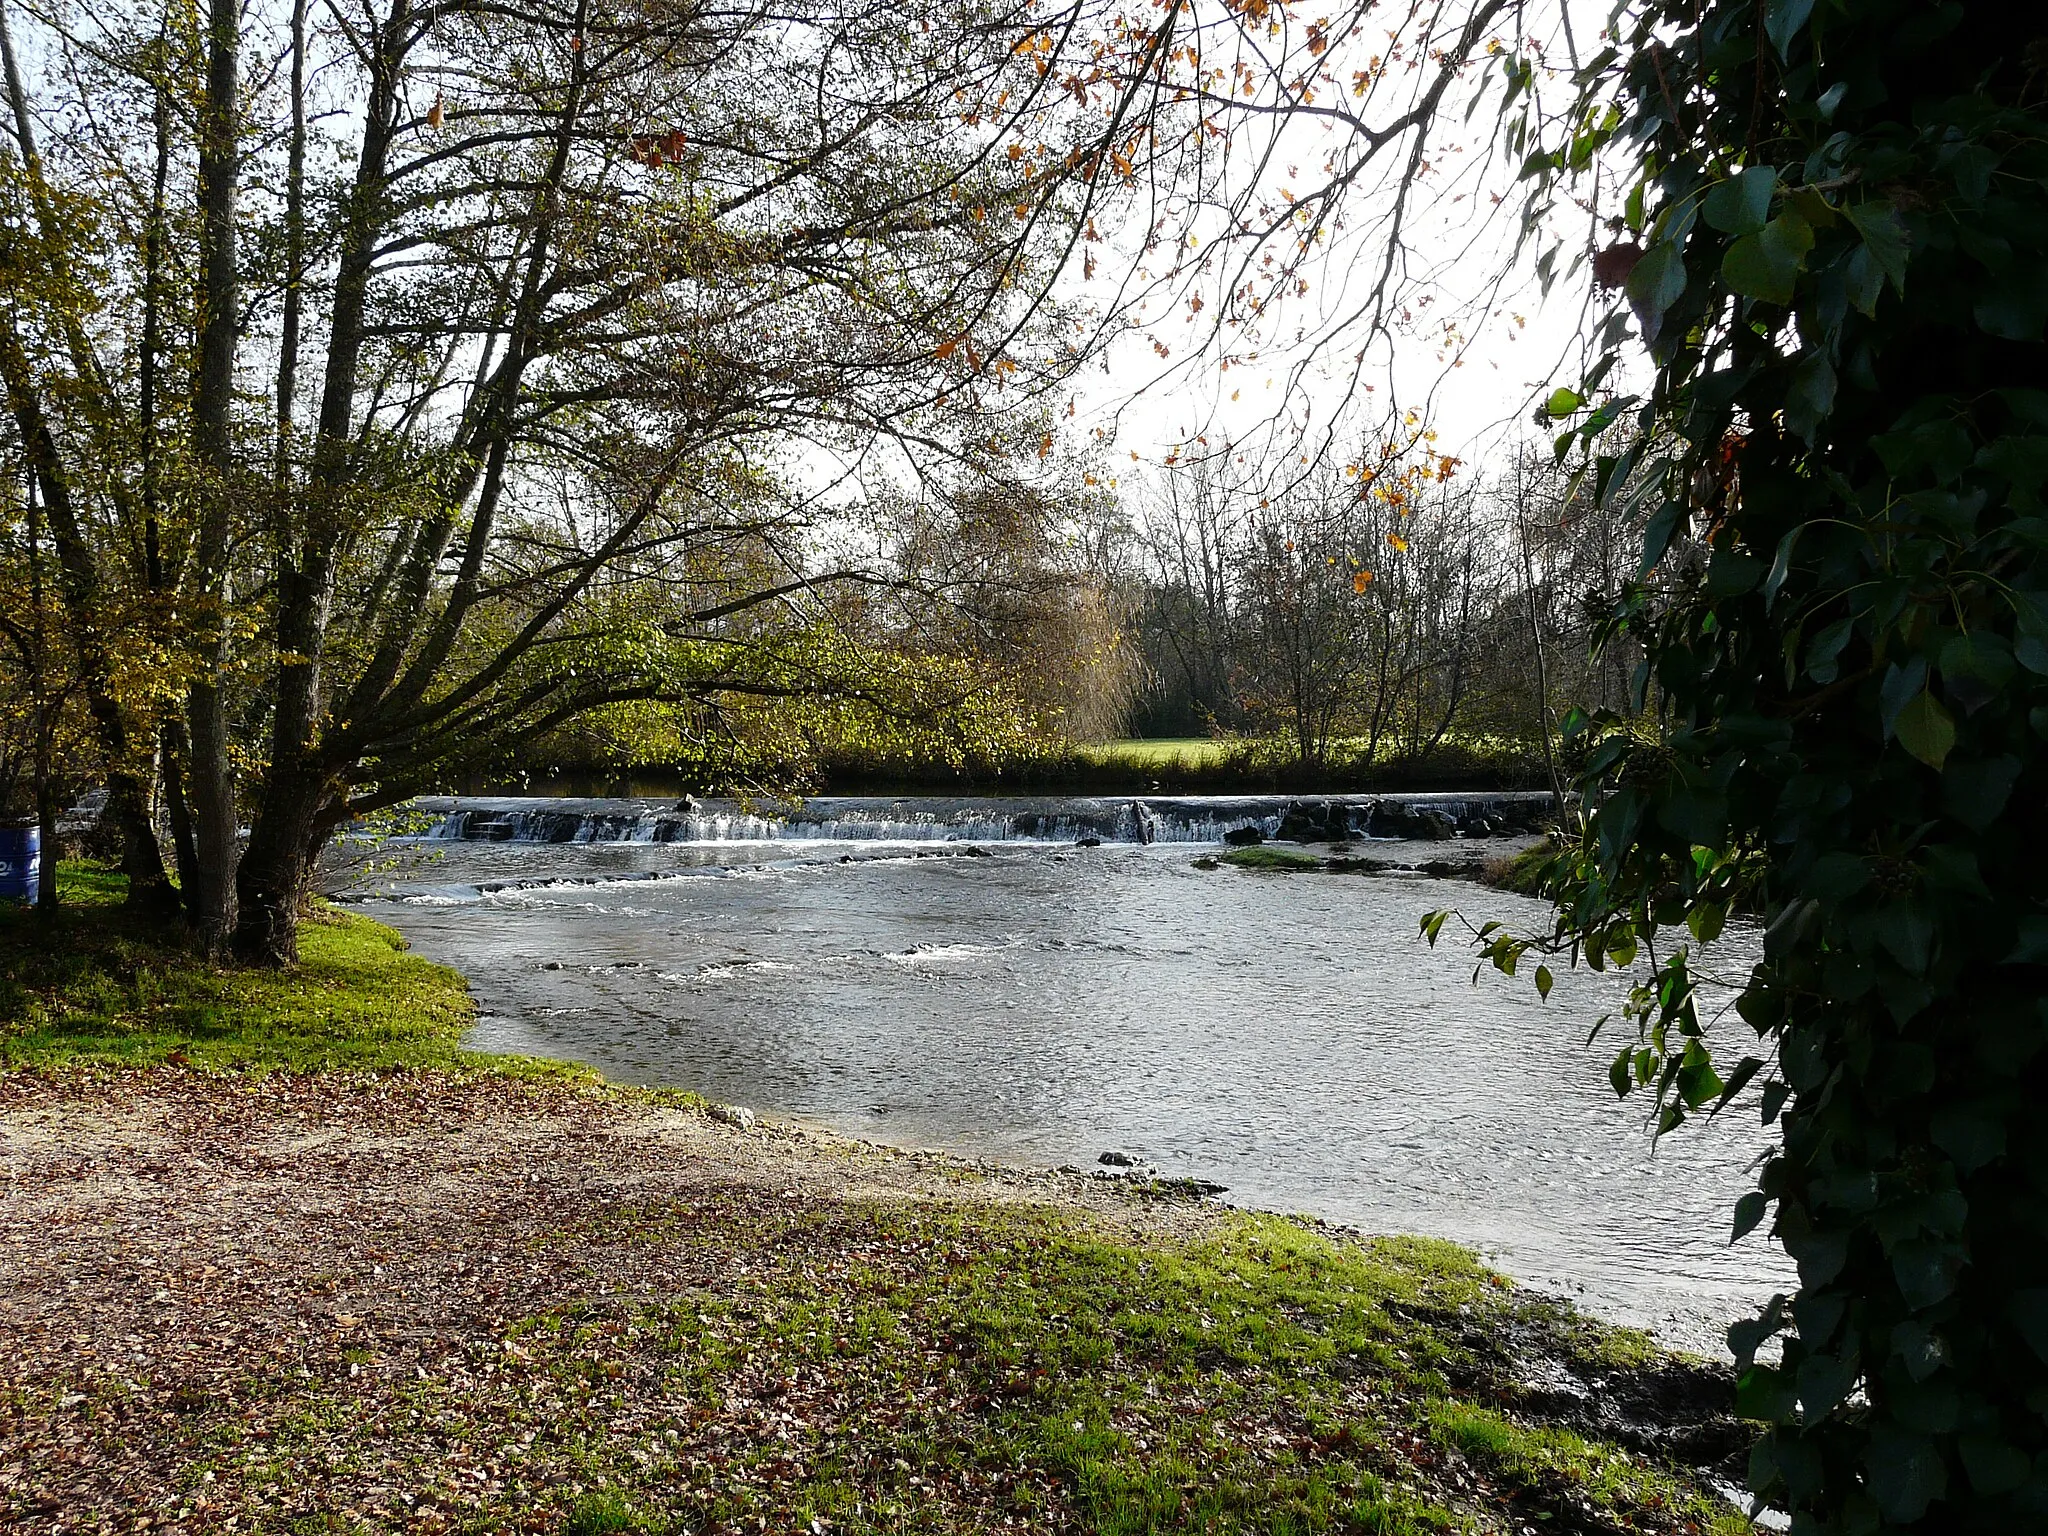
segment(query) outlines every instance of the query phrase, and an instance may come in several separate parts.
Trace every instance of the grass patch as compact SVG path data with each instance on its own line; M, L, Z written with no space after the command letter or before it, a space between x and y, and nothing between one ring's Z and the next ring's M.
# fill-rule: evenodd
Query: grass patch
M588 1075L558 1064L464 1051L458 1043L475 1012L460 974L410 954L396 931L358 915L319 905L301 929L299 966L282 971L210 964L194 956L173 931L126 911L124 878L98 866L66 862L59 870L60 906L52 914L25 908L0 909L0 1065L40 1067L136 1067L168 1062L220 1069L488 1071L551 1077Z
M1518 1491L1544 1499L1585 1504L1612 1512L1650 1504L1669 1506L1673 1490L1670 1479L1660 1471L1567 1430L1525 1427L1497 1411L1464 1403L1446 1402L1433 1405L1428 1416L1433 1439L1456 1450ZM1733 1509L1708 1505L1694 1511L1701 1529L1733 1536L1754 1530L1748 1519Z
M1553 841L1547 837L1514 855L1489 862L1480 873L1482 882L1493 887L1532 897L1546 896L1542 871L1556 851Z
M1099 764L1159 770L1189 770L1221 764L1235 751L1243 755L1242 743L1206 738L1131 738L1079 747L1076 753L1085 760Z
M1426 1240L1337 1241L1283 1218L1241 1214L1199 1240L1133 1239L1072 1212L858 1203L806 1212L718 1211L699 1201L673 1210L659 1240L681 1268L728 1278L666 1302L567 1301L478 1347L460 1367L380 1366L391 1393L292 1388L289 1418L253 1460L334 1465L374 1453L378 1481L397 1488L431 1485L453 1440L473 1467L506 1478L503 1501L552 1509L558 1529L576 1535L767 1528L845 1533L1083 1530L1117 1536L1357 1533L1422 1536L1520 1527L1598 1509L1619 1528L1666 1532L1747 1529L1683 1471L1557 1430L1525 1427L1454 1383L1472 1379L1467 1348L1429 1319L1457 1316L1465 1329L1525 1325L1539 1313L1460 1247ZM553 1243L567 1253L641 1231L647 1210L603 1214ZM1441 1450L1454 1449L1472 1472L1454 1475Z
M1252 846L1232 850L1220 856L1220 862L1241 869L1276 872L1307 872L1323 870L1326 866L1323 858L1300 851L1263 846Z
M644 1529L629 1503L615 1493L601 1492L583 1495L572 1504L562 1523L562 1536L616 1536Z

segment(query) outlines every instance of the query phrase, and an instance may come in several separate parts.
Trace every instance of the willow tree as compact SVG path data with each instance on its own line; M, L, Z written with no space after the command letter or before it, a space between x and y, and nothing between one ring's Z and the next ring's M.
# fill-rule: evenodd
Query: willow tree
M1646 345L1654 379L1641 400L1566 387L1551 401L1565 455L1625 410L1640 410L1653 510L1642 567L1609 624L1643 648L1635 689L1659 706L1654 734L1599 713L1584 721L1584 835L1551 870L1561 915L1543 944L1602 966L1655 957L1627 1012L1639 1030L1612 1062L1615 1088L1653 1094L1665 1132L1746 1095L1780 1139L1733 1218L1736 1238L1764 1224L1798 1264L1798 1289L1732 1330L1742 1411L1768 1425L1750 1464L1751 1486L1806 1532L2010 1532L2048 1527L2048 1088L2048 886L2037 853L2048 796L2048 197L2048 43L2005 5L1655 0L1622 7L1610 47L1586 62L1568 141L1533 144L1529 173L1545 183L1623 165L1594 268L1626 296L1605 333L1612 351ZM1718 1026L1699 989L1700 949L1740 906L1760 912L1763 954ZM1584 484L1610 496L1644 466L1593 452ZM1494 959L1512 971L1531 941L1490 931Z

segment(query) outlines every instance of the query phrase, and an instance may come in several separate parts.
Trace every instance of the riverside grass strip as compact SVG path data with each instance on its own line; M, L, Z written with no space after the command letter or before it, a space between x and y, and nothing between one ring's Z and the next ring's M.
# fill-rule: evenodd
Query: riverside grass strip
M1521 1380L1525 1358L1613 1384L1670 1368L1642 1340L1518 1293L1455 1246L1412 1239L1358 1240L1285 1219L1225 1211L1093 1179L891 1152L783 1127L727 1127L680 1097L629 1093L576 1077L455 1070L298 1071L350 1007L282 1032L229 1009L211 1056L141 1068L112 1064L101 1043L127 1014L100 996L73 1061L0 1072L0 1522L38 1531L1086 1532L1734 1532L1747 1526L1676 1461L1565 1426ZM456 1009L459 978L431 967L405 974L435 1020ZM361 961L365 990L389 992L390 939ZM236 1057L232 1019L251 1020Z
M459 974L407 953L403 938L386 926L320 903L303 928L301 963L287 972L203 964L158 925L125 911L123 877L95 865L68 862L60 868L60 905L53 914L0 906L0 1066L115 1068L168 1063L214 1069L484 1072L532 1078L595 1076L565 1064L463 1051L459 1042L475 1013Z

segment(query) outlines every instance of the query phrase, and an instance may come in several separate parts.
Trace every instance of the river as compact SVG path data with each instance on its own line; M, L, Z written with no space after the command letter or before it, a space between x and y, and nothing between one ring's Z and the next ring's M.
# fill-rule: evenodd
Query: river
M1022 1162L1094 1166L1104 1150L1229 1187L1229 1200L1382 1230L1429 1233L1477 1245L1511 1274L1708 1354L1728 1321L1789 1283L1790 1270L1759 1234L1730 1247L1729 1214L1767 1137L1748 1106L1652 1145L1638 1101L1617 1102L1605 1079L1613 1044L1585 1047L1588 1028L1621 1001L1623 979L1561 968L1547 1002L1524 980L1481 974L1450 927L1436 950L1418 937L1420 913L1453 904L1473 921L1540 925L1542 904L1474 884L1401 875L1287 875L1195 867L1229 826L1277 826L1279 803L1277 802L816 803L799 819L696 806L681 821L645 805L501 801L435 805L433 835L383 848L399 862L369 877L367 909L470 978L482 1012L470 1044L582 1061L623 1082L670 1085L878 1140ZM1733 934L1717 944L1716 965L1738 975L1752 956L1754 935ZM1448 806L1468 822L1500 805ZM1357 843L1361 852L1430 846Z

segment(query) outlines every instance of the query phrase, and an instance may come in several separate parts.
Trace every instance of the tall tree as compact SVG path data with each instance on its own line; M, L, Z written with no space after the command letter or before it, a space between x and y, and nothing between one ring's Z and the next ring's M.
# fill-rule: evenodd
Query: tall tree
M27 185L58 188L28 223L48 284L9 279L16 337L6 374L71 579L73 625L89 679L115 670L95 632L94 592L141 591L185 657L183 713L108 711L109 731L166 742L188 897L203 940L288 960L313 853L334 827L590 709L621 701L794 688L787 650L765 653L752 615L801 607L848 576L815 538L845 480L968 462L1086 352L1087 328L1048 300L1049 285L1116 177L1095 183L1105 136L1126 131L1099 17L959 0L651 10L574 0L521 10L389 0L308 11L214 0L196 28L181 14L39 15L36 81L9 74ZM1108 113L1054 74L1055 48L1103 60ZM167 336L195 337L188 377L166 369ZM107 129L122 114L158 125L154 141ZM28 148L36 119L55 126L45 162Z

